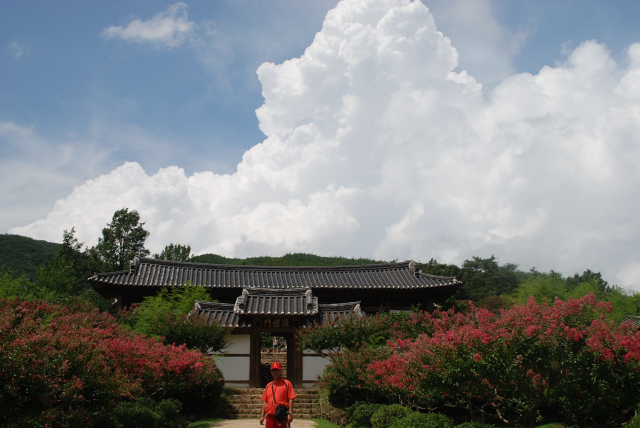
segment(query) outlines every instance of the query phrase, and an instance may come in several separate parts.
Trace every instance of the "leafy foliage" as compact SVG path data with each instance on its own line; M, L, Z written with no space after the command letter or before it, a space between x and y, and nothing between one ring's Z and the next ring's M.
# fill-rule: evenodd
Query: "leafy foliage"
M221 326L216 323L211 324L203 317L192 316L173 314L164 314L157 317L154 321L152 328L153 334L162 337L163 343L168 344L183 344L190 349L197 349L204 353L211 352L219 352L229 345L228 334L228 329Z
M592 293L601 301L611 302L612 308L611 312L607 314L608 318L618 323L624 322L627 316L640 314L640 294L628 292L615 285L611 286L601 279L600 275L587 270L583 275L576 275L571 278L564 279L561 274L553 272L546 274L537 274L524 281L518 288L513 298L514 303L525 304L531 296L538 303L552 304L557 299L564 300L568 298L580 298Z
M189 261L191 257L191 245L183 245L171 243L168 245L166 245L162 252L153 256L155 259L162 260L174 261L183 262Z
M463 286L458 292L457 297L460 299L466 299L474 301L478 301L485 297L513 292L516 288L518 284L517 271L517 265L512 264L508 264L500 266L494 255L487 259L483 259L479 257L473 257L472 260L465 260L457 278L463 282Z
M190 425L181 413L182 405L179 400L171 399L165 399L158 402L146 397L143 397L135 401L131 401L121 402L115 405L111 411L102 413L96 415L95 425L99 427L107 428L184 428Z
M399 339L389 342L390 350L385 351L363 348L356 352L346 351L334 357L333 363L327 367L322 382L336 401L348 405L350 397L368 395L367 401L374 402L385 398L432 410L455 407L468 411L472 417L483 414L511 425L526 426L550 413L560 413L566 423L579 426L617 426L631 415L640 399L640 334L626 322L617 327L603 315L612 309L609 304L596 302L595 295L591 294L581 299L557 300L553 306L536 304L532 299L525 305L515 307L497 316L483 309L473 307L465 314L450 312L423 316L421 323L432 325L433 333L420 335L414 339Z
M124 208L114 213L112 220L102 231L102 237L98 239L98 244L92 250L94 257L102 263L102 269L105 271L117 271L127 269L131 260L137 256L145 256L151 254L144 246L145 242L149 234L143 227L145 223L140 223L140 215L135 209L129 212L128 208Z
M159 402L159 406L170 406L170 402L162 405L162 400L173 399L180 401L185 411L197 410L207 403L216 402L221 393L223 380L213 360L196 351L190 351L184 346L165 346L152 339L138 335L124 328L110 315L96 310L89 312L44 302L32 302L16 299L0 301L0 426L41 426L45 424L64 427L87 426L101 419L100 415L110 412L120 403L135 401L144 396Z
M419 262L415 263L415 267L420 271L426 274L441 276L458 276L460 273L460 269L458 266L451 264L443 264L432 258L426 263L421 263Z
M33 300L40 299L52 299L56 296L51 290L33 283L25 276L19 276L14 272L0 272L0 299L4 299L16 297L20 297Z
M371 417L384 405L373 403L356 403L349 408L350 418L350 424L356 428L360 427L367 428L371 428Z
M330 358L336 353L343 349L349 349L354 351L365 346L381 347L386 345L387 340L398 335L402 331L410 330L413 326L408 315L404 313L393 314L386 313L369 317L361 319L353 314L349 318L341 319L337 321L320 325L309 326L306 330L299 331L297 337L299 341L299 346L303 349L309 349L319 353L323 353Z
M86 281L84 278L79 278L71 260L64 255L59 254L56 258L48 261L38 270L37 279L37 283L57 294L62 295L74 296L80 294L84 288Z
M37 271L36 281L31 281L25 276L18 277L14 272L5 272L0 274L0 297L8 298L15 297L29 299L42 299L57 303L73 305L80 301L88 302L94 306L107 311L113 310L111 303L101 297L97 293L90 285L87 279L91 268L91 260L86 253L81 252L82 246L74 236L75 229L69 232L64 230L63 241L55 258L48 258L44 264Z
M495 428L495 425L477 422L466 422L464 423L460 424L456 427L458 428Z
M388 262L362 258L357 259L340 257L325 257L302 253L289 253L281 257L270 257L266 256L260 257L253 257L244 259L232 258L228 258L214 254L206 254L193 257L190 261L200 263L224 264L243 265L272 266L330 266L353 265L362 265L388 263Z
M23 236L7 234L0 234L0 269L14 272L16 276L24 276L31 281L35 281L37 276L37 269L48 259L56 256L59 248L59 244L38 240Z
M128 312L122 314L121 319L139 333L162 338L163 342L167 344L184 344L191 349L197 349L203 352L211 351L216 352L221 350L228 346L228 330L215 323L209 325L205 319L188 315L193 308L196 300L212 301L205 288L188 285L184 287L163 288L157 295L145 297L142 303Z
M413 412L394 422L390 426L390 428L454 428L454 424L451 419L444 415L435 413L427 414L417 412Z
M375 412L371 418L371 424L372 428L390 428L394 422L403 418L411 414L413 410L398 404L391 404L393 405L382 406Z

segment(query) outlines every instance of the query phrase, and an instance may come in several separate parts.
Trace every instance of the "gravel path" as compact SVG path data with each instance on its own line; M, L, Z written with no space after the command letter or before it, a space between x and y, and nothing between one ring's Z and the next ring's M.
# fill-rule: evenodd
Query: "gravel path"
M260 425L259 419L236 419L234 420L226 420L219 422L210 424L209 427L214 428L255 428L264 427L264 425ZM295 418L291 424L291 428L314 428L316 425L314 421L308 420L303 419L295 420Z

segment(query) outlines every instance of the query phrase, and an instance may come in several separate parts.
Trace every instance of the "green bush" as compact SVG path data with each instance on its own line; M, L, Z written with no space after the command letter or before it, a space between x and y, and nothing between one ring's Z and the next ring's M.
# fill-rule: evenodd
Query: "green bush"
M454 426L453 421L445 415L439 414L425 414L417 412L414 412L391 424L391 428L453 428Z
M132 328L135 332L162 339L164 344L186 345L190 349L197 349L204 353L220 351L228 346L228 329L222 327L216 323L209 323L205 318L187 315L193 309L196 300L212 301L212 300L204 287L187 284L185 287L164 288L155 296L146 296L141 304L129 311L124 311L120 316L120 322Z
M166 314L186 315L194 308L195 300L212 301L211 297L204 287L197 287L189 284L184 287L163 288L154 296L148 296L144 298L142 303L129 315L133 317L131 321L136 332L148 335L157 335L153 328L157 322L158 318Z
M473 421L474 422L466 422L459 425L458 424L456 428L495 428L495 426L491 424L482 423Z
M172 344L179 345L185 344L190 349L196 349L206 354L208 351L217 352L228 346L228 330L217 323L209 323L205 317L201 317L175 314L161 314L154 321L152 327L152 334L164 337L163 343L168 345Z
M114 408L107 412L101 413L94 418L94 426L101 428L183 428L188 426L188 421L180 415L182 406L178 400L172 399L167 399L157 402L149 398L141 398L136 401L118 403Z
M371 419L375 412L379 410L383 405L379 404L367 403L357 403L350 407L350 421L354 427L371 427Z
M371 424L372 428L388 428L395 422L412 413L412 410L399 404L383 405L375 412L371 418Z

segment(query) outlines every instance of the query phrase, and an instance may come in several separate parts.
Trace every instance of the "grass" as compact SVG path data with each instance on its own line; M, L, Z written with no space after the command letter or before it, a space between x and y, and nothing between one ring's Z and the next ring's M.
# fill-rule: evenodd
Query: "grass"
M189 425L189 428L206 428L211 426L211 424L224 420L220 418L213 418L211 419L206 419L200 420L193 422ZM329 421L321 419L311 419L317 424L317 428L339 428L339 426Z
M319 419L315 418L317 419L311 419L317 424L317 428L338 428L339 426L329 421L323 419Z
M219 422L223 420L222 418L212 418L210 419L204 419L196 421L190 423L189 428L206 428L211 426L211 424Z
M211 424L224 420L220 418L213 418L211 419L205 419L193 422L189 426L189 428L206 428L211 426ZM339 428L339 426L329 421L321 419L311 419L317 424L317 428ZM640 418L636 417L624 428L640 428ZM567 428L565 425L553 423L545 424L536 428Z

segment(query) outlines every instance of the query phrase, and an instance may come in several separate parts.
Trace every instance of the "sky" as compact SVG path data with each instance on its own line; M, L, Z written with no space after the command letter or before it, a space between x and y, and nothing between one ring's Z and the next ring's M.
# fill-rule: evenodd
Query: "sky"
M169 242L191 245L193 252L239 257L307 252L320 255L461 263L467 258L496 256L500 262L570 275L588 269L601 272L609 282L640 291L640 25L639 1L561 0L423 0L316 0L310 3L290 0L53 2L29 0L0 3L0 231L56 242L73 226L80 241L93 246L116 209L137 209L150 232L147 247L157 253Z

